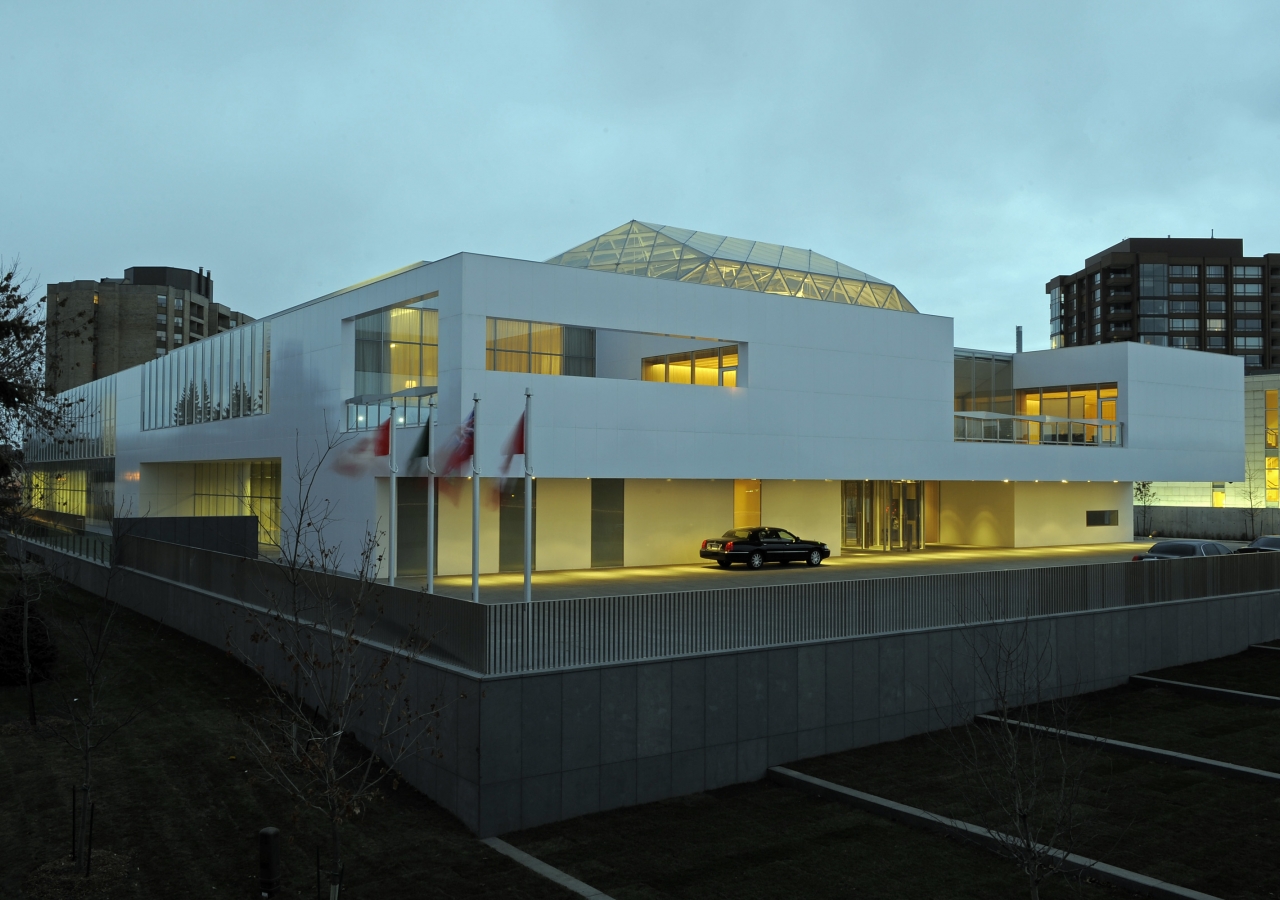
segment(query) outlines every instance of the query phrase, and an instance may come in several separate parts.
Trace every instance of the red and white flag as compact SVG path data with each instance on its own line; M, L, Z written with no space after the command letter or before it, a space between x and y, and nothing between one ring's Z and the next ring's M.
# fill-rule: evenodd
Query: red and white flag
M367 473L378 456L389 456L390 430L391 421L389 417L372 435L366 435L353 441L341 449L334 459L332 465L333 471L348 477L359 477Z
M463 466L472 457L474 450L475 426L475 415L474 410L467 419L457 430L447 449L446 460L441 473L446 476L460 474Z

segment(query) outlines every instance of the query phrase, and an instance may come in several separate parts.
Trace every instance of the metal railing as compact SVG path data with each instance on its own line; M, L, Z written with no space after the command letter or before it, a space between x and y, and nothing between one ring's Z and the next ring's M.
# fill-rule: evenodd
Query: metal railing
M714 653L755 650L939 628L1264 591L1280 591L1280 552L1149 562L1091 564L634 595L497 604L485 604L379 585L378 602L388 623L409 623L433 639L426 657L482 675L504 675L663 660ZM284 590L280 568L270 563L132 537L122 538L119 565L221 596L258 604L266 592Z
M988 413L965 412L954 414L954 440L958 442L991 442L1059 446L1118 447L1123 445L1123 424L1114 421L1095 419L1064 419L1046 416L1029 416Z
M14 536L31 544L49 547L63 553L103 565L111 565L112 539L110 535L87 532L76 532L64 530L34 522L27 522L13 532Z

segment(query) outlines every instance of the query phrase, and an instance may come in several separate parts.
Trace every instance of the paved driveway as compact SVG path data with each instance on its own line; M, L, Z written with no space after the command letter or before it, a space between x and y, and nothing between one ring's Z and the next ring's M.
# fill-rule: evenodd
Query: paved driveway
M754 572L739 565L725 571L713 563L705 564L534 572L533 596L536 600L741 587L763 584L787 584L927 574L1128 561L1135 554L1146 550L1153 541L1137 543L1102 544L1016 549L946 546L931 546L924 551L856 552L828 560L815 569L795 562L787 566L771 565ZM481 576L481 602L497 603L521 601L523 576L517 572ZM470 575L436 578L436 593L465 599L470 597ZM397 585L417 589L426 583L424 578L400 578Z

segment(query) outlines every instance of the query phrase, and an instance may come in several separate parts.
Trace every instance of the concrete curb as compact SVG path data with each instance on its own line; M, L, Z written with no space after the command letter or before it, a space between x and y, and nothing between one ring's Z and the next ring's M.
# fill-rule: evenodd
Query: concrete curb
M1009 724L1025 729L1038 731L1049 734L1058 733L1071 743L1099 746L1108 750L1155 761L1168 763L1179 766L1204 770L1227 776L1269 783L1280 783L1280 773L1233 764L1226 762L1098 736L1055 729L1030 723L1009 719ZM980 715L974 718L986 724L999 724L1000 720L988 715Z
M904 823L974 841L990 848L1010 840L1007 836L960 820L945 817L869 794L782 767L771 767L767 773L772 780L825 798L843 802ZM1090 874L1109 883L1147 896L1170 900L1219 900L1214 896L1175 885L1074 854L1060 854L1064 859L1064 867L1073 871L1088 870Z
M1132 675L1129 681L1134 684L1161 687L1181 692L1209 697L1213 699L1230 700L1280 709L1280 697L1239 691L1140 675Z
M613 900L609 896L530 855L496 837L481 839L487 845L547 879L583 897L593 900Z

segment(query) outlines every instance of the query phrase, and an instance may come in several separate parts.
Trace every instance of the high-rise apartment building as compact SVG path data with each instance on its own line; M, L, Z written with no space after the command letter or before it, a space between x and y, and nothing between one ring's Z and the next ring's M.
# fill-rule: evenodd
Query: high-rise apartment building
M254 320L213 301L212 273L169 267L133 267L125 270L124 277L48 284L46 295L46 337L49 388L56 393L140 364L182 346Z
M1084 268L1072 275L1055 277L1045 285L1050 298L1051 346L1055 348L1120 341L1130 341L1243 356L1246 369L1264 369L1280 365L1280 333L1272 330L1272 314L1280 314L1280 253L1246 258L1241 239L1170 238L1129 238L1087 259Z

